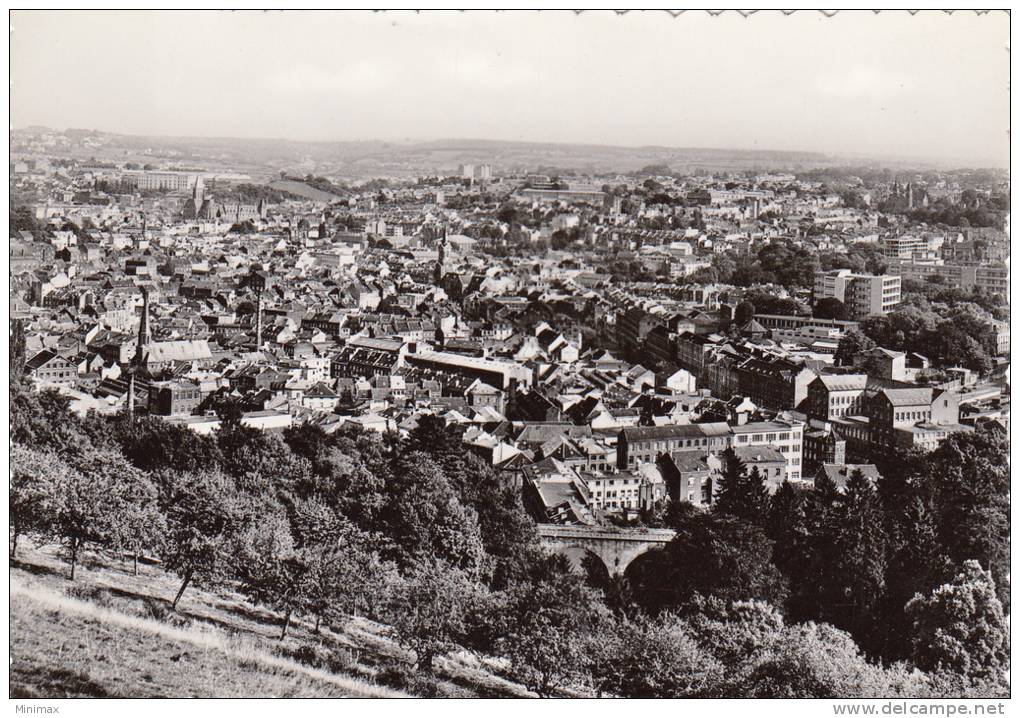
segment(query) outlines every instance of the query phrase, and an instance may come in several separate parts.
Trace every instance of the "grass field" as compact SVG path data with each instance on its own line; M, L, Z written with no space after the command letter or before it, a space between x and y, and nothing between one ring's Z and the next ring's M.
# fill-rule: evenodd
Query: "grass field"
M139 565L139 575L133 575L130 562L97 556L83 565L75 582L67 580L67 569L53 547L21 549L11 569L11 698L109 697L397 697L415 694L415 685L395 689L382 684L385 672L407 661L408 655L386 635L386 628L362 618L352 618L345 626L315 633L311 621L294 619L287 639L279 641L280 617L229 591L211 592L189 588L175 613L169 606L178 586L176 578L151 565ZM483 661L464 653L437 659L438 674L429 688L437 695L502 697L530 695L524 688L499 676L492 661Z

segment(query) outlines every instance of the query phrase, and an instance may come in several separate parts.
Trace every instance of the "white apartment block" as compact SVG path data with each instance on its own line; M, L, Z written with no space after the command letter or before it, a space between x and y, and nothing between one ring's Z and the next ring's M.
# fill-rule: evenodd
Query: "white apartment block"
M854 274L849 268L823 272L816 272L813 301L817 302L825 298L834 298L840 301L846 306L848 319L859 321L872 316L881 316L893 310L901 302L901 277L897 275L876 275Z
M775 420L764 422L755 422L731 427L731 444L734 448L741 447L769 446L775 448L787 458L787 479L798 480L802 478L802 461L804 424L800 422Z

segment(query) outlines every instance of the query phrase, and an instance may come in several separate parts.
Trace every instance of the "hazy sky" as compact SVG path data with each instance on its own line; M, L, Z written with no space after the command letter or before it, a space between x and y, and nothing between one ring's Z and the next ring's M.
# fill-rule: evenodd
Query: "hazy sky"
M1001 165L1008 161L1009 95L1008 17L1003 13L841 13L829 19L818 12L737 14L686 13L674 19L666 13L540 13L112 12L13 12L11 20L12 126L35 124L137 134L258 137L325 140L475 138L636 145L807 150L921 157Z

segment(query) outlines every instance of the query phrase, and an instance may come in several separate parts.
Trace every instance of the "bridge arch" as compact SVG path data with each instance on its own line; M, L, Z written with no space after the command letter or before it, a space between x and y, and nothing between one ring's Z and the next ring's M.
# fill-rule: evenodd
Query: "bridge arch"
M610 575L610 567L602 556L591 548L580 543L549 546L554 550L568 559L573 567L583 573L587 572L588 568L585 564L585 559L590 559L597 562L605 571L607 576Z
M627 529L599 527L543 524L539 526L539 535L548 547L567 555L578 556L577 550L582 550L599 558L607 569L610 576L623 576L631 563L651 549L665 546L675 535L674 531L666 529Z

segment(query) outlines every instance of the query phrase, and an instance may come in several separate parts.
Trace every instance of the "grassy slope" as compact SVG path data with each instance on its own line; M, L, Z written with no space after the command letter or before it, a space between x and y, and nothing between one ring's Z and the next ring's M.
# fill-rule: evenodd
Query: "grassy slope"
M279 641L280 617L252 604L230 591L210 592L189 588L175 614L168 607L178 586L176 578L153 566L139 565L139 576L133 576L129 563L98 557L82 566L76 582L67 581L67 569L51 548L19 550L19 561L11 564L11 697L120 696L194 696L215 697L262 696L398 696L402 693L380 685L374 679L380 667L408 656L386 636L385 627L356 617L341 628L314 633L311 621L295 619L287 639ZM527 690L494 674L492 664L459 654L437 660L442 694L465 696L527 696Z
M47 588L19 583L12 583L12 697L303 697L384 696L391 692L355 679L329 674L268 653L250 643L204 629L181 628L108 609L63 595Z

